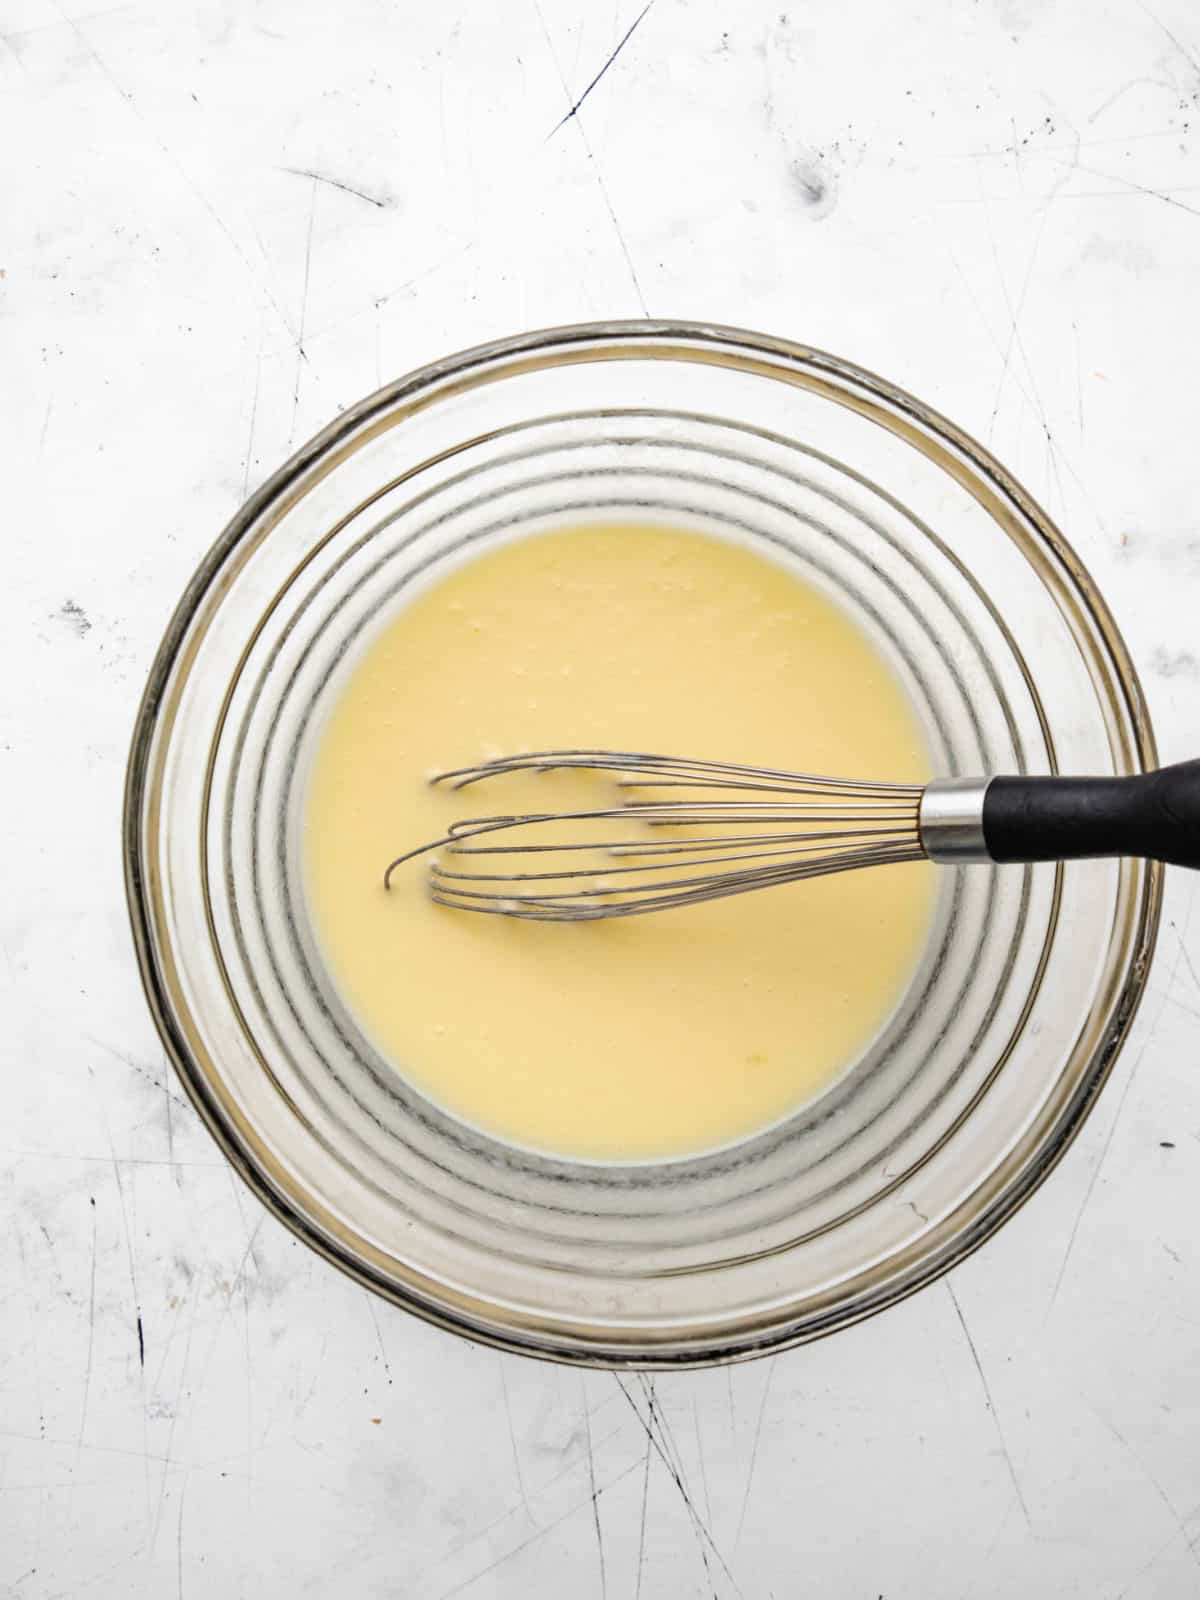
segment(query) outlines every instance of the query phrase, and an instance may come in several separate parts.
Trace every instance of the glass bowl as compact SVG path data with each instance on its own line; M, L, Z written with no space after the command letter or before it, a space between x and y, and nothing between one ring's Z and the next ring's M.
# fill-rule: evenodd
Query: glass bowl
M657 520L751 543L826 588L869 630L909 689L940 773L1128 773L1156 763L1139 683L1111 617L1078 558L1042 511L981 447L916 400L863 369L786 341L719 326L641 321L535 332L456 355L393 383L343 414L280 469L240 510L196 573L170 623L138 714L127 779L123 851L140 972L156 1022L186 1089L237 1170L282 1221L356 1280L435 1323L512 1350L578 1362L669 1366L737 1359L830 1333L914 1291L976 1248L1043 1180L1075 1134L1111 1068L1143 989L1160 911L1161 869L1138 862L944 870L931 942L905 998L863 1057L817 1100L742 1142L686 1159L623 1164L566 1161L511 1147L445 1114L375 1053L325 975L304 907L299 848L305 782L323 713L376 630L407 598L488 543L574 521Z

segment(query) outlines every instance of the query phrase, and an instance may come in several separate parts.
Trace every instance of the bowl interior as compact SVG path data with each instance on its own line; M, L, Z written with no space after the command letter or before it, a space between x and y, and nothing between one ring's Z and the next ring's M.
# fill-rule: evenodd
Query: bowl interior
M324 712L379 627L416 592L490 544L570 522L659 521L741 541L785 563L832 594L873 637L909 690L940 772L1128 772L1154 760L1139 689L1111 620L1060 535L982 451L895 389L819 354L730 331L642 324L540 334L465 354L390 387L341 418L267 484L227 530L179 608L154 671L131 759L126 849L133 915L149 996L184 1079L231 1156L285 1218L341 1266L429 1317L508 1346L567 1359L655 1363L720 1359L823 1333L904 1294L971 1248L1024 1197L1062 1151L1103 1079L1136 1004L1155 927L1160 874L1138 863L945 871L931 943L904 1000L861 1059L824 1095L759 1135L691 1159L623 1165L562 1161L503 1144L445 1114L379 1057L329 983L306 914L299 847L305 783Z

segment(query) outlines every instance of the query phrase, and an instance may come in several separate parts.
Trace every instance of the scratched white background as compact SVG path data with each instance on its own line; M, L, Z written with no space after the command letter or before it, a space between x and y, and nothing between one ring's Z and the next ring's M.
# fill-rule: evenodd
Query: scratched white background
M621 1382L502 1357L434 1332L376 1301L305 1252L236 1182L168 1076L134 974L119 878L118 791L136 697L171 604L242 495L341 407L436 354L529 326L643 312L740 322L834 349L899 381L988 441L1059 519L1105 588L1141 665L1166 758L1200 747L1200 310L1200 15L1190 0L651 1L498 0L87 4L85 0L0 0L3 576L0 627L0 1592L26 1600L530 1597L971 1600L1017 1595L1171 1599L1200 1593L1200 934L1192 882L1173 876L1151 988L1131 1042L1085 1133L1044 1192L954 1278L833 1341L736 1370Z

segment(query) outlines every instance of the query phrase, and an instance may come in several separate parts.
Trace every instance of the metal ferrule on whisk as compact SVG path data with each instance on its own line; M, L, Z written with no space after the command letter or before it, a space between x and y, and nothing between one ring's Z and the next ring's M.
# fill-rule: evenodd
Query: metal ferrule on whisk
M986 778L956 778L936 780L927 785L922 795L918 813L918 828L922 847L930 860L942 863L988 862L992 859L986 846L983 823L985 796L991 780Z

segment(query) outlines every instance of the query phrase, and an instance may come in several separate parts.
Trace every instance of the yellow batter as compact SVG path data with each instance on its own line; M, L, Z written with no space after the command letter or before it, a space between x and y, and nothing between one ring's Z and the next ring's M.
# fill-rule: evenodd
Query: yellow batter
M734 544L669 527L584 526L518 540L468 562L399 611L355 668L323 731L306 800L306 878L312 916L333 978L364 1029L406 1078L467 1122L527 1146L584 1158L631 1159L695 1152L762 1128L821 1090L862 1051L895 1006L919 958L932 916L933 870L922 863L846 874L649 916L571 925L522 922L435 907L426 896L424 861L399 868L388 893L380 881L387 862L463 816L612 802L603 780L574 774L501 778L459 794L427 786L427 774L502 753L561 747L638 749L859 777L923 782L930 776L923 738L905 693L866 637L836 605L782 567Z

